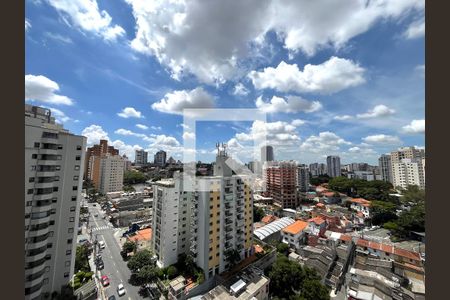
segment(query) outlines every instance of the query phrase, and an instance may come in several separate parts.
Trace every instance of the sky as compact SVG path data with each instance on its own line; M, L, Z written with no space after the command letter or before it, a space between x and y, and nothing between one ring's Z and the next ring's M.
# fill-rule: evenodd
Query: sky
M424 0L348 0L323 0L319 1L297 0L278 1L260 0L207 1L197 0L148 1L132 0L26 0L25 23L25 102L49 108L59 123L74 133L86 136L88 145L96 144L103 137L133 161L135 149L146 149L150 156L162 149L176 159L182 159L185 140L195 139L196 159L208 162L214 160L216 142L226 142L231 155L244 162L254 160L255 138L265 135L267 143L274 146L275 160L295 160L301 163L324 162L327 155L340 155L341 163L366 162L376 165L379 156L403 146L425 147L425 43ZM198 121L194 131L183 123L183 109L206 109L230 109L230 115L224 117L224 121ZM225 121L237 109L257 109L266 114L266 121Z

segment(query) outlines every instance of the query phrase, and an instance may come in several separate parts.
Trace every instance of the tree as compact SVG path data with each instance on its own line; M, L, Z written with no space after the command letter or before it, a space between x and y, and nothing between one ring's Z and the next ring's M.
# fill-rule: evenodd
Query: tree
M136 252L137 248L137 242L127 241L123 244L121 254L124 259L125 259L128 257L128 253L135 252Z
M228 249L230 250L226 250L224 254L225 254L225 260L229 265L230 270L233 266L234 266L241 260L240 253L235 249Z
M281 242L277 244L276 248L278 253L285 254L283 255L288 255L289 250L289 246L286 244L282 242Z
M389 222L397 219L396 211L397 207L398 206L393 203L383 201L379 201L375 200L376 201L372 201L371 205L372 215L372 224L375 225L381 225L387 222Z
M141 183L145 183L148 179L148 178L144 173L137 171L133 170L131 171L127 171L124 173L124 177L123 181L124 185L128 185Z
M172 265L167 268L167 274L169 279L173 279L174 278L178 275L178 271L176 267Z
M139 272L139 270L145 266L152 265L153 265L153 261L152 257L153 255L151 251L147 250L142 250L135 253L128 262L127 265L130 270L135 273Z
M299 297L301 298L294 298L297 299L303 299L307 300L311 299L318 300L328 300L330 299L329 290L322 284L321 284L319 280L315 280L307 279L305 280L304 280L302 285L300 294Z
M126 192L134 192L136 191L134 187L130 185L124 185L123 189L125 193Z
M400 198L402 203L408 205L415 205L424 204L425 200L425 190L421 190L418 186L414 185L408 185L406 189L401 189L401 191L402 197Z
M261 208L255 208L257 209L253 209L253 221L256 222L260 222L261 220L265 215L265 213L263 209Z
M84 245L77 246L76 250L75 265L75 270L78 271L89 272L90 270L88 259L89 252L90 252L87 245L83 244Z
M310 182L312 185L316 185L316 186L324 183L328 183L330 179L331 178L327 175L319 175L318 177L314 177L310 178Z
M152 282L156 279L158 272L158 268L152 265L145 265L147 266L143 266L139 271L137 275L138 280L143 283L148 283Z

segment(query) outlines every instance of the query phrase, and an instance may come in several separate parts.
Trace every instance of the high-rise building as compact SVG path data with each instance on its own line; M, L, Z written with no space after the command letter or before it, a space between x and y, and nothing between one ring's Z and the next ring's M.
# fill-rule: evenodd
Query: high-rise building
M89 163L91 156L100 156L108 153L112 155L119 155L119 150L114 148L113 146L108 146L108 141L106 140L100 140L99 144L93 145L92 147L88 147L86 151L84 163L84 170L83 179L85 179L89 178L91 170L89 164Z
M124 172L131 170L132 163L131 162L125 154L122 156L124 163Z
M197 266L203 269L206 279L222 272L230 268L227 262L227 250L237 250L242 260L252 254L252 241L253 195L246 177L234 175L225 163L228 154L223 150L219 150L216 160L214 176L204 176L196 181L197 188L195 192L185 191L183 187L183 181L179 172L175 173L173 179L167 179L155 182L153 186L154 195L153 222L154 237L152 241L152 249L157 257L157 264L161 267L165 267L176 262L179 255L183 253L192 255Z
M262 146L261 149L261 162L263 163L267 161L268 162L274 161L274 156L273 147L269 145L265 146Z
M159 166L165 166L166 162L167 153L165 151L161 150L154 155L154 164L158 165Z
M55 123L50 110L25 104L25 299L40 299L45 293L61 292L61 287L68 284L74 273L76 246L76 239L78 228L79 208L86 143L86 138L72 134L61 125Z
M337 177L341 176L341 170L340 157L338 156L327 156L327 173L329 177Z
M88 179L90 179L97 190L104 194L109 192L120 191L123 189L124 159L119 155L112 155L108 153L97 156L91 156L90 158L89 165L90 171Z
M415 159L405 158L400 160L400 162L392 162L392 178L394 187L400 187L405 188L409 185L417 185L421 189L425 189L425 158L417 158Z
M322 163L314 163L309 165L309 169L311 174L311 176L316 176L325 175L326 173L326 165Z
M308 166L302 164L298 166L297 171L297 182L299 189L301 192L305 192L309 190L309 184L310 180L309 176L309 170Z
M297 164L293 161L282 161L280 162L269 162L264 165L263 169L265 186L269 196L273 198L274 202L283 208L291 208L295 209L298 205L297 188Z
M392 151L390 155L391 155L391 163L399 162L403 159L420 159L425 158L425 149L419 149L412 146L413 147L402 147L395 151Z
M148 160L148 152L147 152L142 149L140 150L135 150L135 164L138 166L142 166L146 164L147 164Z
M385 154L381 155L378 161L379 161L379 169L381 177L382 180L385 181L393 183L392 176L392 175L391 154Z

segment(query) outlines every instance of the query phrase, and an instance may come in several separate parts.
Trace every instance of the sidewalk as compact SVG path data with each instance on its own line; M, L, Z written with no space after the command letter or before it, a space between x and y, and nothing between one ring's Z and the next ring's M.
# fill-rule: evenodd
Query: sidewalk
M94 272L94 279L97 289L99 298L96 299L106 300L107 299L102 286L100 283L99 279L101 275L100 271L97 271L97 274L95 274L96 266L95 267L94 257L93 253L89 256L89 260L88 260L91 271Z

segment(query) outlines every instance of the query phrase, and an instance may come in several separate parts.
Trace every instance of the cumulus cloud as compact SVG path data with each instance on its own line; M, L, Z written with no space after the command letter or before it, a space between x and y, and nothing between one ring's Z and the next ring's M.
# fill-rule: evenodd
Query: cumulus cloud
M251 71L248 75L256 89L274 89L281 92L312 92L326 94L331 94L347 88L359 85L365 82L364 75L365 69L361 67L356 63L351 60L335 57L333 57L319 65L313 65L309 64L305 65L303 71L298 68L297 64L288 64L283 61L275 68L271 67L264 68L264 71Z
M249 90L241 83L237 83L234 88L233 93L235 95L241 96L245 96L249 94Z
M340 150L341 145L351 145L351 143L345 140L332 132L327 131L325 132L320 132L318 136L312 135L309 137L301 144L300 149L304 151L315 153L320 153L329 154L329 152L334 152Z
M287 96L286 99L280 97L274 96L272 98L269 102L265 102L260 95L257 99L255 103L256 107L267 113L293 113L304 112L309 113L314 112L321 109L323 107L319 101L308 101L300 97L296 96Z
M267 142L275 145L296 142L300 141L300 137L298 135L296 131L296 126L282 121L272 122L254 121L251 128L248 132L244 132L238 133L235 136L236 139L243 142L259 140L266 138Z
M214 108L214 98L207 92L201 87L198 87L190 91L186 90L182 90L174 91L165 95L163 99L158 102L153 103L151 107L155 110L166 113L183 115L183 109L210 108Z
M141 124L136 124L136 128L137 127L143 130L147 130L149 127L145 125Z
M25 19L25 31L27 32L32 26L30 21L28 20L30 19Z
M138 111L132 107L127 107L123 109L122 112L116 114L120 117L125 118L143 118L143 117L140 111Z
M395 110L388 107L382 104L381 105L377 105L372 109L365 113L361 114L357 114L356 117L360 119L374 118L379 117L383 117L394 114L395 112Z
M81 135L86 137L87 139L87 145L90 146L99 143L100 139L104 139L110 141L110 140L106 131L104 131L102 127L98 125L93 124L83 129Z
M53 40L68 44L73 44L73 42L69 37L63 36L62 35L50 32L45 32L44 35L46 38L53 39Z
M59 85L55 82L44 76L40 75L32 75L28 74L30 75L25 75L25 100L38 101L58 105L73 105L73 100L66 96L55 94L60 90Z
M220 83L233 77L242 67L241 61L249 57L254 57L255 51L269 45L266 36L267 32L274 32L292 56L301 51L310 57L320 49L329 47L338 48L342 47L352 38L367 31L380 21L399 19L407 14L424 10L424 0L373 1L355 0L342 2L338 0L328 1L325 10L322 1L296 0L281 1L267 0L229 1L155 1L125 0L130 4L136 23L136 34L131 43L132 48L142 53L155 56L158 61L169 69L173 77L179 79L184 73L192 73L201 81L207 83Z
M368 155L372 154L376 154L376 153L373 149L369 148L355 146L348 149L349 152L351 153L364 154Z
M119 129L118 129L113 133L126 136L134 136L142 139L146 141L154 141L154 139L153 138L146 135L145 134L137 133L134 132L126 129L121 128Z
M163 134L161 135L157 135L154 139L152 144L151 145L152 148L158 148L158 147L162 149L165 147L178 147L181 145L180 144L177 139L171 136L167 136Z
M341 121L344 121L352 119L353 117L349 115L344 115L340 116L335 116L333 119Z
M135 156L135 152L136 150L140 150L143 148L142 147L136 144L137 145L129 145L124 142L120 140L116 140L110 143L115 148L119 150L120 155L126 154L125 155L132 161L134 161Z
M412 22L403 34L403 36L407 39L413 39L423 37L425 34L425 19L422 18L422 19Z
M292 124L290 125L297 126L295 127L300 126L306 123L304 120L296 119L294 119L291 123Z
M67 24L72 24L84 31L90 32L102 38L107 41L114 41L119 37L125 35L125 31L120 25L113 25L111 16L104 10L100 10L96 0L47 0L48 4L55 8Z
M424 134L425 132L425 120L423 119L421 120L412 120L410 124L403 126L402 129L407 133L413 133L413 134L417 133Z
M425 65L419 65L415 67L415 71L423 78L425 77Z
M377 134L379 135L371 135L363 138L362 140L367 143L372 144L400 144L402 143L400 139L396 136L381 134Z
M194 139L195 137L195 133L191 132L184 132L183 135L183 139L185 140L190 139Z

